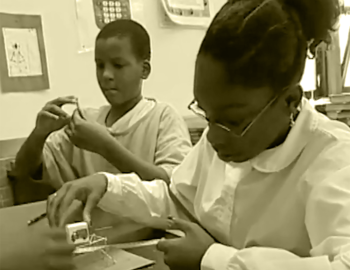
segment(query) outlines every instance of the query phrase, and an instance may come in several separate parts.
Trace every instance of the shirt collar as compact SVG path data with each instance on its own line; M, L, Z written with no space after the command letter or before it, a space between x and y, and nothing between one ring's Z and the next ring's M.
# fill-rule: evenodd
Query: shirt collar
M147 98L142 98L134 107L114 123L108 129L111 134L118 135L128 132L132 128L138 123L142 121L155 107L156 103L156 100ZM103 125L105 125L106 119L111 109L111 105L102 107L101 112L97 120L97 121Z
M269 173L277 172L282 170L289 166L301 153L311 138L313 133L316 129L318 124L318 113L315 111L307 100L303 98L301 108L299 115L296 120L295 124L289 133L284 143L274 148L266 150L251 160L252 167L257 170L262 172Z

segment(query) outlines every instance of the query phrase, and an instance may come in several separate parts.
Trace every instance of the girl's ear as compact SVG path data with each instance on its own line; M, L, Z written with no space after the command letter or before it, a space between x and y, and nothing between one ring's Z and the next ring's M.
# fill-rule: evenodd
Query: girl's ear
M289 109L291 113L296 113L296 112L301 101L303 94L302 86L298 85L289 91L289 92L286 98L286 102Z
M145 80L148 78L151 72L151 65L149 60L144 60L143 64L142 79Z

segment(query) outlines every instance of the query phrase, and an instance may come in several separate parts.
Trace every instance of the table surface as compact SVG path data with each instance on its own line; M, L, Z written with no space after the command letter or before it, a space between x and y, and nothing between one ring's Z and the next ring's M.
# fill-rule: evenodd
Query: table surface
M43 229L48 226L47 221L43 220L29 227L27 225L27 221L45 212L46 208L46 202L37 202L23 205L0 209L0 232L1 246L6 246L7 250L15 250L21 243L20 239L23 237L13 237L14 235L18 236L22 235L22 236L30 234L32 230L38 230ZM157 250L155 246L151 246L147 247L144 247L126 250L127 251L151 260L157 261L155 265L142 269L163 270L168 270L169 268L163 263L163 254ZM125 226L116 230L115 231L120 237L114 233L113 238L113 243L128 241L128 238L132 241L145 239L146 235L150 236L150 229L144 230L137 229L132 232L131 230L132 226Z

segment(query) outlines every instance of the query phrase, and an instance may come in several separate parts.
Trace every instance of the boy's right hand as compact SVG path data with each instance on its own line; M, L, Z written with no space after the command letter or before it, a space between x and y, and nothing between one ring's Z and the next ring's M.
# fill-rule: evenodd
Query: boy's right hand
M63 105L68 104L75 104L77 99L73 96L68 96L66 97L61 97L53 100L47 103L39 113L37 117L35 130L38 135L45 137L49 135L53 132L58 130L62 128L69 123L70 117L62 108Z

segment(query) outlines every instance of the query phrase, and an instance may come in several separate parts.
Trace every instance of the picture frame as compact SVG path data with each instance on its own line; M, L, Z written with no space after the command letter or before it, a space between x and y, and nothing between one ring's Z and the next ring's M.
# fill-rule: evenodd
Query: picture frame
M46 90L50 88L48 69L43 32L42 19L40 15L28 15L16 14L0 13L0 58L6 61L0 61L0 88L2 93L27 92Z

